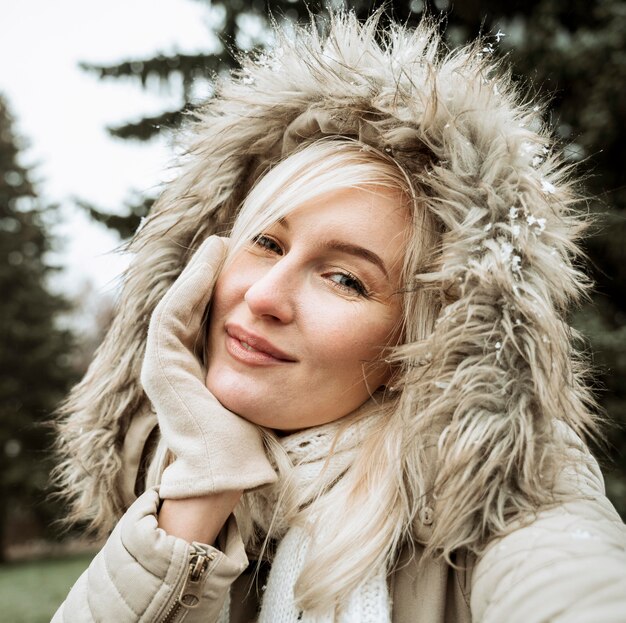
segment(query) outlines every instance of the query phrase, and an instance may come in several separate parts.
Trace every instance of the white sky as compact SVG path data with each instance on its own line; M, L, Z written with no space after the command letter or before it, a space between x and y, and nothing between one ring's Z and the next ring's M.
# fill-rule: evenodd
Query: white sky
M77 67L80 61L109 64L123 60L148 58L158 53L209 51L216 41L210 30L208 3L187 0L0 0L0 91L6 95L16 121L16 131L31 143L24 155L24 164L31 166L41 195L45 201L62 205L63 224L54 231L65 241L63 253L58 259L66 268L58 286L74 294L86 281L90 279L101 293L114 290L117 277L125 265L125 259L110 253L119 242L117 236L101 225L93 223L81 210L73 206L72 197L81 198L112 212L120 211L133 192L149 190L165 179L172 152L163 139L140 143L110 138L105 127L176 107L181 103L181 90L174 88L168 93L155 89L145 92L137 81L113 79L103 81Z

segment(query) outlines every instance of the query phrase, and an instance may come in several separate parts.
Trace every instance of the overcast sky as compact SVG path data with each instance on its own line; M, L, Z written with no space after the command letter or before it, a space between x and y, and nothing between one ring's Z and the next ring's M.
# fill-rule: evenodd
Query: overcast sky
M39 190L45 200L62 204L63 225L55 231L64 241L64 253L59 259L67 268L60 287L77 292L86 279L92 280L100 291L111 291L126 262L110 252L118 242L117 237L103 226L91 222L73 203L72 198L78 197L113 212L119 211L132 192L149 190L167 178L166 168L173 153L162 138L145 144L113 139L106 132L106 127L179 106L181 94L175 87L171 92L144 91L137 82L118 80L102 81L78 68L79 61L107 64L129 59L150 57L159 52L194 52L211 50L215 41L209 29L207 4L190 0L0 0L0 91L6 95L16 121L16 131L31 144L24 154L24 164L33 167Z

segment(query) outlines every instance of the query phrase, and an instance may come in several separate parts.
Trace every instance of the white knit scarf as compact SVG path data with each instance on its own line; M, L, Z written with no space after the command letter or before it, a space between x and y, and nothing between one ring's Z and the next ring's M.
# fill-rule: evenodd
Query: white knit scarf
M337 611L323 614L298 610L294 598L294 586L302 570L310 543L309 535L300 526L289 526L280 508L275 513L283 483L279 481L276 485L247 494L252 520L269 536L280 541L275 554L263 596L258 623L389 623L391 619L391 603L388 590L386 568L380 569L351 593L346 603L340 605ZM294 466L289 479L302 491L306 491L305 504L314 499L320 487L324 488L339 479L353 461L361 445L380 417L375 400L370 400L347 418L286 436L279 440ZM229 600L225 604L219 619L220 623L229 623Z

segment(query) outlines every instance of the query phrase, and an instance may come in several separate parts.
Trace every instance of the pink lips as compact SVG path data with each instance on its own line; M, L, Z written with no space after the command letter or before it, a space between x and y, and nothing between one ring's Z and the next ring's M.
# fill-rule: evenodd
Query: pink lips
M254 363L258 364L295 362L297 360L278 348L266 339L260 336L245 330L240 326L233 324L227 324L225 328L227 335L226 345L228 350L234 357L247 363Z

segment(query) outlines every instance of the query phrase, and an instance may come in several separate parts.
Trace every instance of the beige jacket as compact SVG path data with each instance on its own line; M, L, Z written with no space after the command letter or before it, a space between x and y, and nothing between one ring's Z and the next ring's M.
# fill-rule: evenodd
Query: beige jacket
M564 470L558 482L558 489L574 493L576 500L538 513L533 521L492 542L477 562L462 553L456 558L457 570L439 561L427 561L420 572L417 564L433 521L438 520L429 513L421 514L414 557L406 549L389 579L393 604L393 623L463 623L471 621L487 623L592 622L613 623L626 622L626 527L604 494L603 480L597 464L580 443L573 442L571 448L578 461L576 469ZM218 540L217 547L188 543L157 528L158 490L153 487L141 495L130 507L88 569L82 574L53 618L53 623L114 622L160 622L210 623L216 621L230 590L231 608L230 623L248 623L255 620L259 599L255 587L263 585L262 578L256 583L252 574L256 565L249 563L234 517L230 518Z

